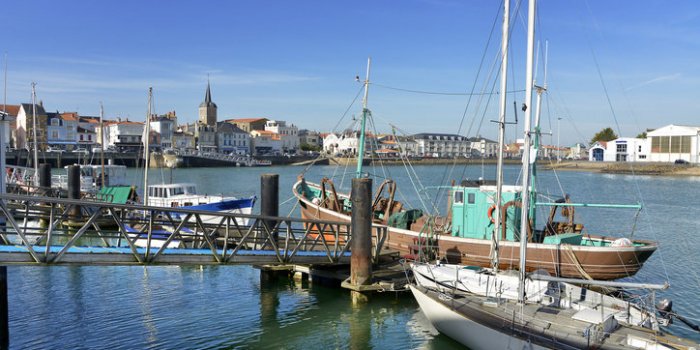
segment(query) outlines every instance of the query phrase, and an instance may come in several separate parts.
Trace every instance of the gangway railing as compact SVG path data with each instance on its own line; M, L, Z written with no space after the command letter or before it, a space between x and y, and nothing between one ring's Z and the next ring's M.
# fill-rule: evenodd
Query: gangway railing
M277 264L308 264L312 265L347 264L350 260L351 226L349 222L337 222L184 209L107 203L94 200L79 200L9 194L0 194L0 216L5 216L6 224L0 226L0 265L128 265ZM386 229L373 233L373 256L378 257L387 234Z

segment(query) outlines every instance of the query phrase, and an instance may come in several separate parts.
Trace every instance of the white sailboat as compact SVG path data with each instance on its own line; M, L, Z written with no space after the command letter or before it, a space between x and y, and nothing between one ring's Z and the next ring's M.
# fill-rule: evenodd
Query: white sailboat
M663 289L669 286L606 281L574 280L551 277L546 273L526 273L527 235L521 235L519 270L498 271L498 239L493 240L494 263L491 268L469 266L414 263L411 268L416 282L410 288L422 311L437 330L473 349L572 349L589 348L612 349L700 349L700 344L668 334L661 329L664 319L658 320L654 303L634 303L630 300L611 296L581 286L647 289ZM521 217L528 218L530 182L530 108L526 108L522 182L523 193ZM534 36L535 0L530 0L528 20L528 55L526 81L526 107L532 102L532 63ZM505 62L509 15L509 1L505 0L503 33L504 41L502 54ZM502 179L499 159L497 193L501 193ZM499 156L502 156L503 141L499 132ZM528 220L522 220L521 232L526 232ZM505 91L505 74L502 74L501 91ZM502 108L500 123L502 132L504 112ZM499 231L496 225L494 236ZM500 199L495 204L500 207Z

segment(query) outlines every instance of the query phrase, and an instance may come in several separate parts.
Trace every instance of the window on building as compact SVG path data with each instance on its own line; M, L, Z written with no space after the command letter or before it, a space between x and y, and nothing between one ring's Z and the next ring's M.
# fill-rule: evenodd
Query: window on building
M625 144L617 144L617 153L626 153L627 151L627 145Z
M660 141L659 148L659 153L669 153L670 145L670 137L668 136L661 136L659 137Z
M652 136L654 137L651 137L651 153L660 153L660 137L656 136Z

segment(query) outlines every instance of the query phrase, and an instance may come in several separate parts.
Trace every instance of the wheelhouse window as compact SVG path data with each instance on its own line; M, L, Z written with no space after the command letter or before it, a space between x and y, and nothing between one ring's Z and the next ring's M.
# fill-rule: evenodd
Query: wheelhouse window
M464 203L464 192L462 191L456 191L454 194L454 203L456 204L460 204Z

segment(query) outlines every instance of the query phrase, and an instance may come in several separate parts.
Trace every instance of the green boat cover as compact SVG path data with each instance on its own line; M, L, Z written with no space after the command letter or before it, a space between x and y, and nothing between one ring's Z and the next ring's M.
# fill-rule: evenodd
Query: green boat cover
M97 195L98 199L106 202L118 204L125 204L131 199L135 198L135 190L133 186L109 186L101 188Z
M388 226L404 229L410 229L411 224L415 222L419 218L422 216L422 210L418 209L412 209L397 213L391 215L388 221Z

